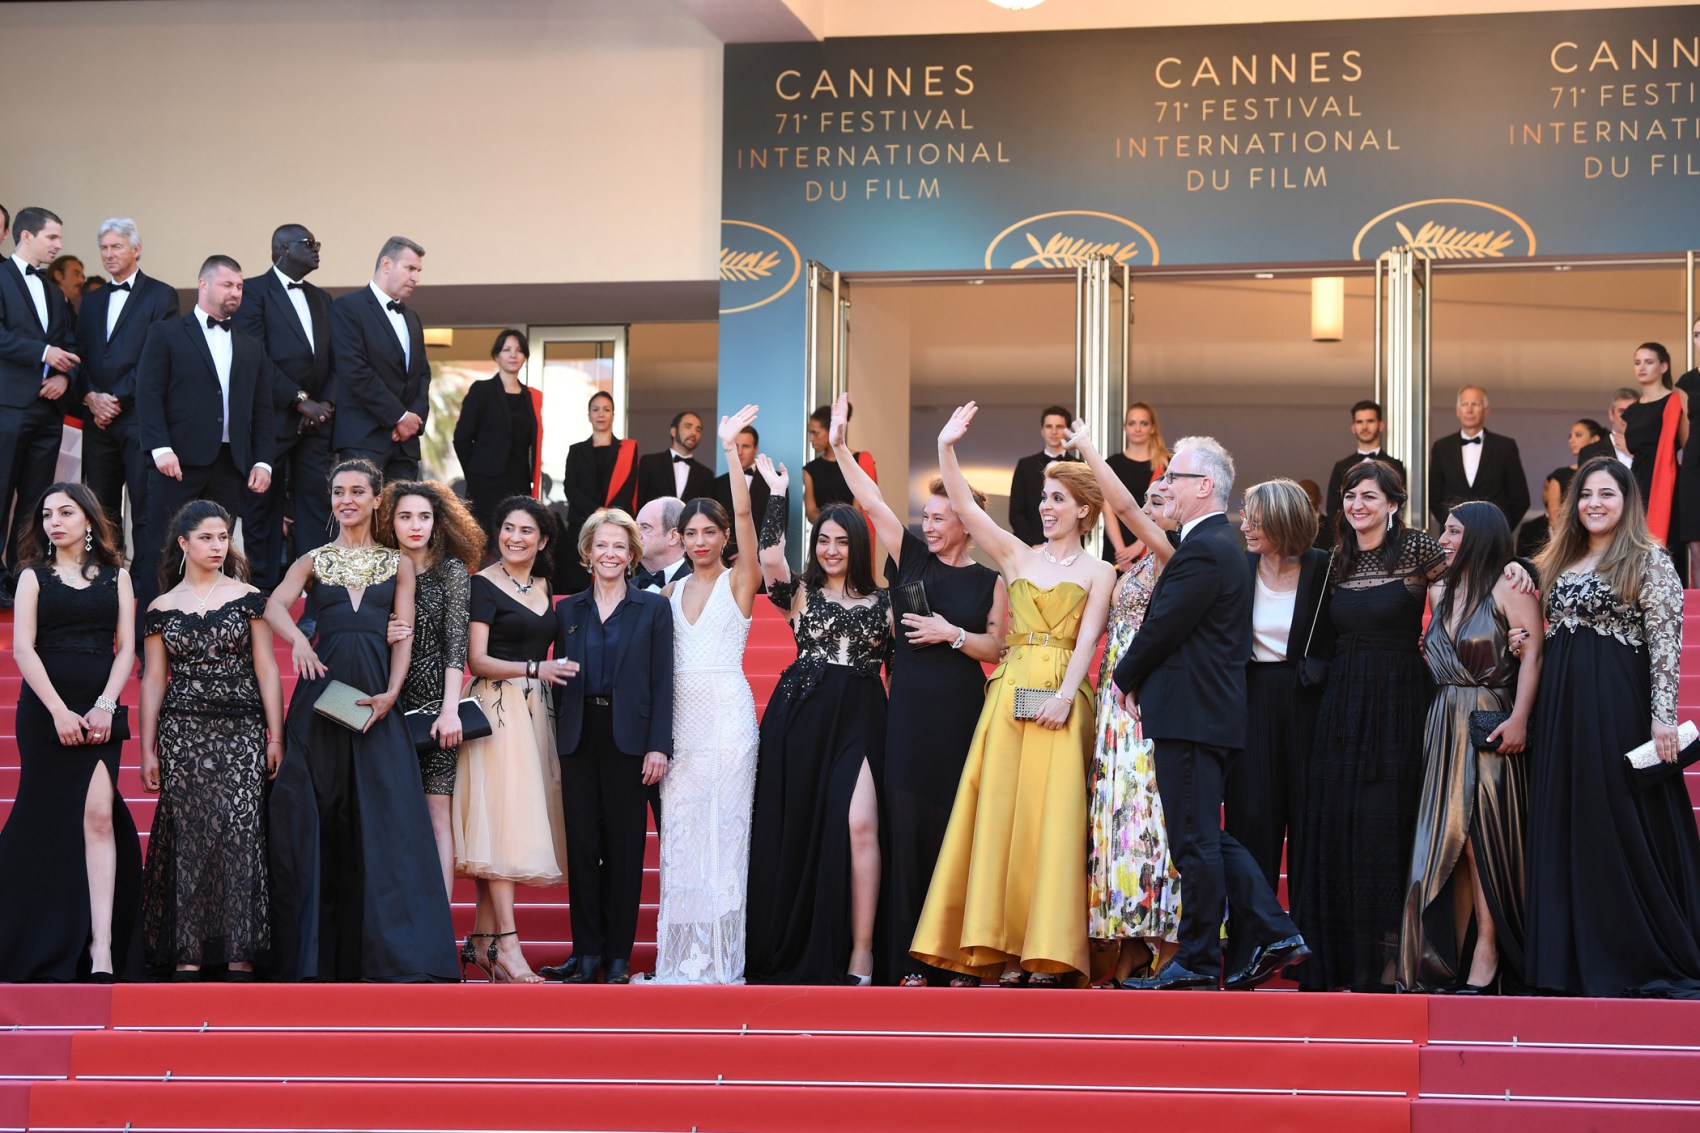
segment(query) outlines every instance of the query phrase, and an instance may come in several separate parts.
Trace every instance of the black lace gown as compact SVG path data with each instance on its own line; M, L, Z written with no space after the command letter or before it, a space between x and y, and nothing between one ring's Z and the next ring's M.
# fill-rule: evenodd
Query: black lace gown
M1647 995L1700 998L1700 836L1682 774L1638 790L1623 754L1650 739L1652 717L1676 723L1684 597L1670 561L1660 553L1646 556L1637 604L1626 605L1593 573L1566 572L1550 585L1545 603L1548 626L1532 729L1531 792L1527 837L1529 872L1527 980L1535 988L1563 994L1599 996Z
M405 712L426 710L436 714L442 707L445 671L451 667L466 671L469 636L469 608L470 580L466 565L457 558L445 557L431 568L416 575L414 632L410 666L402 687L398 708ZM419 753L420 770L425 794L453 795L458 747L436 747Z
M85 802L92 776L105 773L114 785L112 824L117 856L113 927L113 959L119 978L140 975L138 920L142 863L138 832L117 786L121 743L61 747L50 711L25 682L20 693L16 727L21 770L16 800L0 837L0 982L69 981L86 978L90 970L91 919L83 828ZM111 673L119 605L118 568L104 568L85 589L67 586L50 567L33 567L40 587L37 652L55 691L72 711L87 713L102 693Z
M146 957L150 969L167 973L179 963L205 967L239 962L263 963L271 941L263 807L266 778L266 723L252 656L252 623L265 617L265 597L253 592L203 615L175 610L152 610L145 615L144 634L161 634L172 672L161 705L156 750L160 765L161 788L150 839L144 884L143 921Z
M315 713L314 704L332 678L371 694L389 686L390 649L385 636L395 594L395 551L369 575L356 608L349 587L326 580L327 560L344 549L324 546L315 551L315 580L308 593L307 612L317 620L316 653L329 670L326 677L296 684L286 722L286 753L267 805L272 893L273 955L270 973L276 979L411 982L458 978L453 930L415 752L400 711L394 710L364 733L356 733Z
M1422 531L1406 531L1396 544L1360 555L1348 576L1335 582L1329 613L1338 638L1322 702L1316 740L1307 770L1301 845L1305 883L1298 895L1297 921L1314 954L1298 971L1306 989L1384 990L1390 986L1424 772L1424 726L1433 684L1419 647L1427 588L1446 568L1442 549Z
M751 842L747 921L746 982L753 984L842 984L846 979L851 950L851 857L848 818L850 803L864 761L877 787L883 781L887 699L879 672L892 653L888 596L882 589L868 606L844 606L812 590L794 626L799 658L784 671L761 721ZM788 613L800 581L794 577L786 583L769 586L769 599Z

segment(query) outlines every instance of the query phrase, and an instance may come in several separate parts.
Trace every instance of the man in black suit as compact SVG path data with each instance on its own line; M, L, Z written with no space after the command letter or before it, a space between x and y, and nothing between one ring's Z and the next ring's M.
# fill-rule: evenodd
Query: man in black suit
M1392 457L1383 450L1384 421L1380 404L1368 399L1354 403L1351 413L1351 428L1357 443L1355 452L1337 462L1331 472L1324 501L1326 517L1331 520L1340 510L1343 479L1352 466L1368 459L1377 459L1394 467L1403 481L1408 473L1402 461Z
M1431 447L1428 494L1429 512L1437 525L1441 525L1454 504L1468 500L1482 500L1496 504L1504 514L1511 529L1515 531L1529 509L1530 493L1516 442L1512 438L1484 430L1490 409L1488 395L1482 387L1466 385L1459 390L1455 407L1462 431L1439 438Z
M140 441L136 412L136 369L148 331L154 324L180 317L178 293L171 287L138 271L141 244L134 220L114 217L103 222L98 231L98 246L110 283L91 293L83 303L80 320L82 362L78 389L82 406L82 479L98 499L121 542L123 537L122 500L128 491L133 538L132 557L136 559L154 537L148 526L147 485L152 462Z
M560 967L539 969L548 978L592 983L605 964L609 983L627 983L641 895L648 787L665 776L673 747L673 627L670 602L621 579L608 585L594 566L591 586L556 605L558 633L554 656L577 662L578 671L555 689L557 740L568 843L568 882L572 897L573 959Z
M1229 989L1250 989L1309 954L1252 855L1220 826L1227 766L1243 752L1247 722L1246 662L1252 653L1253 575L1242 546L1225 513L1234 478L1233 460L1214 439L1194 437L1178 441L1164 478L1172 487L1171 516L1181 524L1181 544L1159 577L1144 623L1113 673L1116 692L1128 708L1136 697L1147 737L1155 740L1155 767L1170 849L1185 891L1176 957L1155 976L1125 986L1167 989L1218 989L1222 964L1220 929L1225 908L1233 931L1254 943L1246 966L1228 977Z
M246 281L242 301L235 317L236 329L259 343L279 379L268 400L275 458L272 481L266 492L254 498L245 517L245 544L255 586L268 591L281 582L283 551L282 529L286 498L292 497L291 513L297 555L324 541L329 532L328 479L333 465L330 438L334 408L330 399L332 313L330 295L304 278L319 267L320 245L306 226L285 223L272 236L272 269Z
M714 476L711 468L697 461L693 455L702 435L701 417L690 411L682 411L673 418L669 428L670 446L667 451L643 456L638 461L638 504L640 508L652 500L672 495L683 501L712 496Z
M0 263L0 520L12 519L0 547L6 570L0 588L9 598L19 529L34 518L29 513L53 479L62 437L62 401L80 363L73 316L60 290L50 282L47 272L62 246L62 221L44 207L21 208L13 225L16 241L14 255Z
M741 430L735 441L741 469L736 472L744 477L750 491L752 514L758 527L766 511L771 492L764 479L755 472L754 461L759 451L759 433L752 425ZM715 477L713 495L726 511L729 520L733 519L734 507L731 492L731 472ZM727 562L735 562L738 552L734 531L728 538Z
M339 459L363 458L374 462L387 481L419 477L420 435L428 415L430 375L420 316L405 304L415 290L422 267L423 247L405 237L392 236L381 249L370 285L343 296L332 303L332 338L335 412L331 443Z
M142 546L132 573L140 610L158 593L155 577L158 544L165 538L172 516L188 501L213 499L235 517L246 515L251 499L270 486L273 439L269 395L277 379L258 342L234 329L233 317L242 300L243 285L240 265L228 256L214 255L205 260L198 276L198 304L187 316L151 326L136 369L137 420L140 442L152 460L148 493L150 541Z
M662 496L643 504L635 517L643 542L640 567L632 581L640 589L658 593L666 586L691 572L692 568L684 553L679 523L685 503L677 497Z
M1065 449L1064 442L1072 416L1063 407L1052 405L1043 410L1041 416L1042 452L1019 459L1014 471L1009 495L1008 519L1010 531L1026 545L1035 546L1045 541L1039 511L1046 469L1051 462L1059 460L1079 460L1078 454Z

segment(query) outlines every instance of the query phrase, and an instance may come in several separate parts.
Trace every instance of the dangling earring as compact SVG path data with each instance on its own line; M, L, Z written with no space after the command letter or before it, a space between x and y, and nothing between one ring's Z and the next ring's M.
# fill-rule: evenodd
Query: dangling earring
M1387 521L1387 529L1390 533L1394 529L1395 521L1395 516L1393 512L1390 512Z
M92 553L93 544L92 533L92 527L85 531L85 554Z

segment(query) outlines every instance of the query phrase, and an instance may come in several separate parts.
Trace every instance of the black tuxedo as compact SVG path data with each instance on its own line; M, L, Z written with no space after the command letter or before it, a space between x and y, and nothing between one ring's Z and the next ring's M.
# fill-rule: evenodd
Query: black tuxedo
M54 477L62 436L63 401L51 401L40 396L41 385L51 376L42 359L49 345L79 354L73 313L55 283L41 276L48 315L47 326L42 325L23 273L10 255L0 261L0 522L5 522L16 495L17 505L9 537L0 541L0 555L8 564L14 561L16 531L25 522L33 522L30 512ZM74 371L66 376L68 393L76 388L80 376Z
M1138 693L1145 735L1155 740L1156 773L1172 855L1186 891L1176 962L1194 972L1211 975L1221 970L1220 928L1225 907L1231 906L1231 924L1255 945L1271 943L1296 932L1250 853L1219 825L1227 768L1244 752L1247 716L1246 665L1251 655L1254 578L1236 531L1220 513L1198 521L1160 574L1143 625L1114 671L1115 686Z
M713 496L725 509L733 527L728 543L728 555L737 554L736 523L730 485L730 473L718 476L714 479ZM766 482L758 472L749 477L749 487L752 517L758 529L766 511L770 496L770 490ZM737 474L743 474L740 469Z
M1011 483L1008 514L1010 531L1027 546L1034 546L1045 541L1038 508L1043 494L1044 473L1052 458L1041 452L1020 459L1016 464ZM1069 452L1056 460L1080 460L1079 455Z
M312 323L311 343L285 285L272 268L245 281L243 301L235 317L236 328L258 342L275 368L276 381L270 395L269 414L277 454L269 490L254 499L245 518L249 530L245 538L254 584L267 591L281 582L283 549L282 524L286 499L290 501L297 551L319 545L329 532L328 478L333 464L330 443L332 424L312 425L298 411L297 392L304 392L315 401L330 401L333 356L331 298L324 290L303 280L301 288Z
M647 592L659 594L665 587L691 574L694 568L687 557L682 557L677 563L661 572L658 579L648 580L639 587ZM639 579L646 577L647 572L640 570L639 576L634 578L634 583L638 583Z
M405 442L393 443L389 435L406 412L415 413L423 422L428 421L430 374L420 317L411 306L402 310L410 345L405 357L386 310L369 285L338 298L332 305L332 342L334 385L337 412L333 420L332 447L340 454L370 458L389 479L414 479L419 475L420 441L418 433Z
M1369 457L1355 451L1337 462L1330 473L1323 506L1324 514L1330 519L1340 511L1344 477L1351 469ZM1390 456L1383 448L1373 458L1391 466L1397 471L1402 482L1409 488L1406 466L1399 460Z
M648 790L642 782L642 759L650 751L673 752L673 627L670 603L658 594L646 593L628 584L625 601L618 607L619 637L610 668L609 704L596 704L587 695L590 659L586 652L594 620L601 624L593 588L563 599L556 607L558 627L554 656L580 662L581 672L555 690L557 737L568 848L568 885L573 896L571 914L575 954L614 961L630 959L641 895Z
M136 271L129 282L131 288L109 336L106 329L111 302L115 293L110 286L99 288L84 299L79 325L82 332L77 400L94 391L115 396L120 401L120 415L103 429L86 406L82 408L83 480L99 500L115 530L122 539L122 500L127 487L130 497L135 553L152 538L147 527L147 473L153 462L140 443L136 421L136 370L150 326L181 315L177 292L168 285Z
M672 449L668 448L658 453L641 456L638 462L638 508L655 499L673 496L685 501L701 497L712 497L715 477L712 469L692 457L688 458L686 479L683 493L677 493Z
M1436 440L1432 445L1429 472L1428 503L1430 513L1436 524L1443 524L1451 507L1460 501L1481 500L1493 503L1504 513L1510 530L1516 530L1529 508L1530 495L1517 444L1509 437L1484 430L1481 434L1482 452L1474 485L1467 480L1463 462L1463 438L1457 430Z

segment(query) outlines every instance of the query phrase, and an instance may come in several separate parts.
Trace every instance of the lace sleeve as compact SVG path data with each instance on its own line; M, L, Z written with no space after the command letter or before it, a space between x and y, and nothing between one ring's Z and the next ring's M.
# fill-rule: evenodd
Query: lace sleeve
M786 536L788 521L788 494L778 494L770 497L766 511L761 521L759 535L759 548L764 550L782 544Z
M145 612L143 623L143 638L162 633L169 623L170 617L174 611L162 609L150 609Z
M1415 592L1424 592L1445 573L1447 564L1444 552L1437 542L1424 531L1413 530L1408 532L1400 553L1399 573L1407 575L1408 583Z
M469 644L469 624L470 578L466 565L457 558L449 557L438 566L444 585L444 652L443 661L444 667L466 670Z
M1649 652L1651 671L1653 717L1666 724L1675 725L1679 681L1684 597L1677 574L1667 555L1652 551L1644 556L1638 606L1643 620L1643 633Z
M794 600L800 585L800 579L794 574L784 580L767 584L767 594L770 601L789 617L792 612Z

